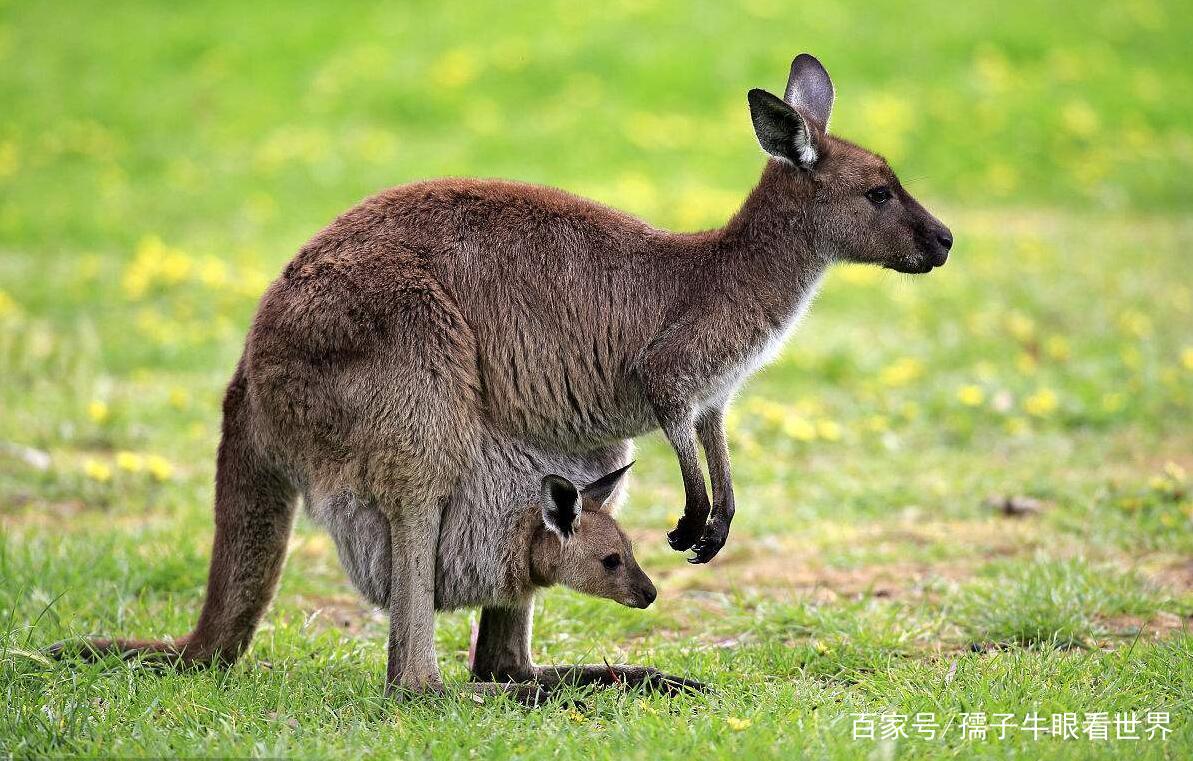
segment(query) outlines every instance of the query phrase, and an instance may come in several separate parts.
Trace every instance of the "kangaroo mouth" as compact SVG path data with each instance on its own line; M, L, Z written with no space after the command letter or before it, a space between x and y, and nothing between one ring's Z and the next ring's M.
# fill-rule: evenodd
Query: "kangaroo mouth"
M934 269L934 265L925 256L913 261L890 263L885 265L886 268L905 274L925 274Z
M942 249L929 252L922 252L913 258L905 260L886 263L884 267L906 274L924 274L944 265L948 257L948 252Z

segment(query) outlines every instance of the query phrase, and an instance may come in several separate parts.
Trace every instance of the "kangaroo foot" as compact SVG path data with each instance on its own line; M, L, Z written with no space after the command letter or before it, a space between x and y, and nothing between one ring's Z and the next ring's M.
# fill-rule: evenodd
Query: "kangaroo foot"
M173 642L161 641L93 638L80 638L61 641L43 649L46 655L59 660L76 659L94 663L113 656L126 661L136 660L144 664L179 669L196 669L219 665L230 665L236 658L238 651L224 651L203 647L191 640L188 635Z
M560 665L535 667L527 680L553 691L559 687L576 686L618 687L625 689L638 689L664 694L672 697L685 694L695 694L711 692L710 688L699 681L669 674L652 667L629 665L592 664L588 665Z

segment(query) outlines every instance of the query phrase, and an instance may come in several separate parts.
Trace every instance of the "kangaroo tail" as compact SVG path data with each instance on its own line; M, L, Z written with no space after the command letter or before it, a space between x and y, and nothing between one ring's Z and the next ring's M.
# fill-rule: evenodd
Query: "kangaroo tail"
M288 478L262 455L253 442L243 359L225 394L222 436L217 457L215 500L215 534L205 601L196 626L191 633L173 640L96 639L59 643L48 650L55 656L77 655L91 660L111 655L172 661L182 665L230 664L246 649L263 614L273 596L282 569L295 510L297 490Z

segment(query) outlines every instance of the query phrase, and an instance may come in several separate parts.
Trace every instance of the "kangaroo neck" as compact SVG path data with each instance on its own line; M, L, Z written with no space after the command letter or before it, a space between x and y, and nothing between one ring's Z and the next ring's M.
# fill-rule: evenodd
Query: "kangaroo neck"
M815 212L815 189L810 180L771 160L766 167L758 183L745 200L740 209L723 228L699 235L697 245L701 250L691 276L701 289L729 302L756 304L773 317L799 314L814 293L830 261L830 257L816 248L812 219Z

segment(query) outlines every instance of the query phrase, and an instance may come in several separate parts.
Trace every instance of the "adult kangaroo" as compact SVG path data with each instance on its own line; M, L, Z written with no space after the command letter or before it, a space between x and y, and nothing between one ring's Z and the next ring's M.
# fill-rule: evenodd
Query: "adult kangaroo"
M470 473L526 472L541 477L552 458L576 458L568 478L580 483L626 463L631 438L661 427L676 452L686 493L684 515L668 537L675 550L696 549L692 562L709 562L726 542L734 508L723 410L743 381L775 353L807 308L829 263L837 260L869 262L913 274L944 264L952 235L905 191L882 158L826 133L834 97L832 81L817 59L804 53L793 60L784 98L751 89L748 99L755 132L769 158L759 183L724 228L692 234L674 234L563 191L504 181L454 179L419 182L381 192L343 214L302 248L263 297L225 400L223 434L217 459L215 540L206 600L196 630L170 647L192 661L232 660L246 647L277 583L299 492L318 512L367 505L376 531L388 532L390 638L387 687L437 690L441 682L429 633L436 600L436 552L446 506L458 502L482 513L498 499L472 492ZM475 670L483 676L526 673L531 612L525 604L484 609ZM713 495L710 509L696 443L705 450ZM495 436L510 445L492 450L481 443Z

